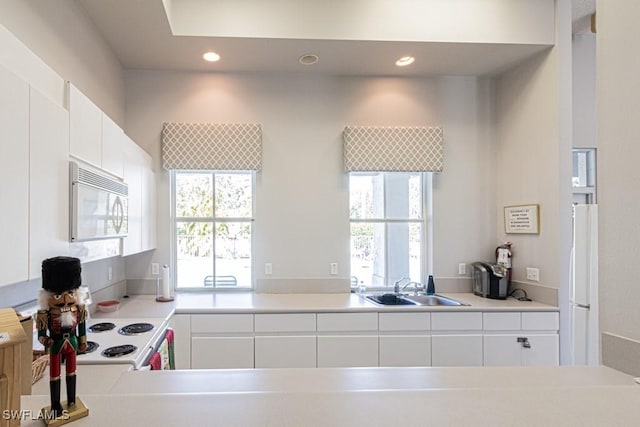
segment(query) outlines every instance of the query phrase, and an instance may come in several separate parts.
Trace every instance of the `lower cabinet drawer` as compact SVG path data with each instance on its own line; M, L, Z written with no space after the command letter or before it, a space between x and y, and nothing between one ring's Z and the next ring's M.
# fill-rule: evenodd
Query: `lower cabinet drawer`
M316 335L311 336L259 336L255 337L255 368L305 368L316 367Z
M483 335L473 335L436 335L432 336L432 366L483 366Z
M379 336L379 366L393 367L412 366L431 366L431 335L391 335L389 336Z
M378 366L378 336L357 336L342 335L338 336L317 336L317 355L318 359L317 363L318 367L374 367Z
M192 350L191 355L191 365L192 369L242 368L254 368L254 337L193 337L191 343Z

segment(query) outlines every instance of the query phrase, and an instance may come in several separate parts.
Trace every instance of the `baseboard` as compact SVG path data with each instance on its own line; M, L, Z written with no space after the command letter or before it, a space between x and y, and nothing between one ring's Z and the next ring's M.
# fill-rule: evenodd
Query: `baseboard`
M606 332L601 333L601 341L602 361L603 365L610 367L633 376L640 376L640 342L629 338Z

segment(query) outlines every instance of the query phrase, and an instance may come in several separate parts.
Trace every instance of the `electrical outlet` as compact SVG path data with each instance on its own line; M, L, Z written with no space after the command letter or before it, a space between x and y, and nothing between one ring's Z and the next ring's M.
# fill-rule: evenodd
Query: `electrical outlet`
M112 268L110 265L108 268L108 281L111 281L113 276L113 273Z
M527 280L538 282L539 280L539 269L537 268L527 268L526 270L526 274Z
M272 273L272 263L265 263L264 266L264 274L267 275L271 275Z
M458 266L458 274L461 275L466 275L466 264L464 263L459 263Z
M154 275L158 275L159 273L159 263L151 263L151 274Z
M337 275L338 273L338 264L336 263L331 263L330 265L331 275Z

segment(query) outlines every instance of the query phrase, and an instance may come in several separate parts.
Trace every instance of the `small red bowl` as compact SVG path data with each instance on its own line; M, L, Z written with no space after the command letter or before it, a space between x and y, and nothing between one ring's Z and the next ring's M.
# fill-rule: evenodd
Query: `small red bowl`
M120 302L115 300L107 300L109 301L104 301L97 303L97 310L103 312L113 312L118 310L119 308Z

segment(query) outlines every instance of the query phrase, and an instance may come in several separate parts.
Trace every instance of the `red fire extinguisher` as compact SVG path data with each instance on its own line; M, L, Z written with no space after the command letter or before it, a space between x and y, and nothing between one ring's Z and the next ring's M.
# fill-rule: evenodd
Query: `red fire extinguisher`
M507 283L509 287L511 285L512 269L512 259L511 242L505 242L505 243L497 247L495 252L497 264L502 266L507 269Z

